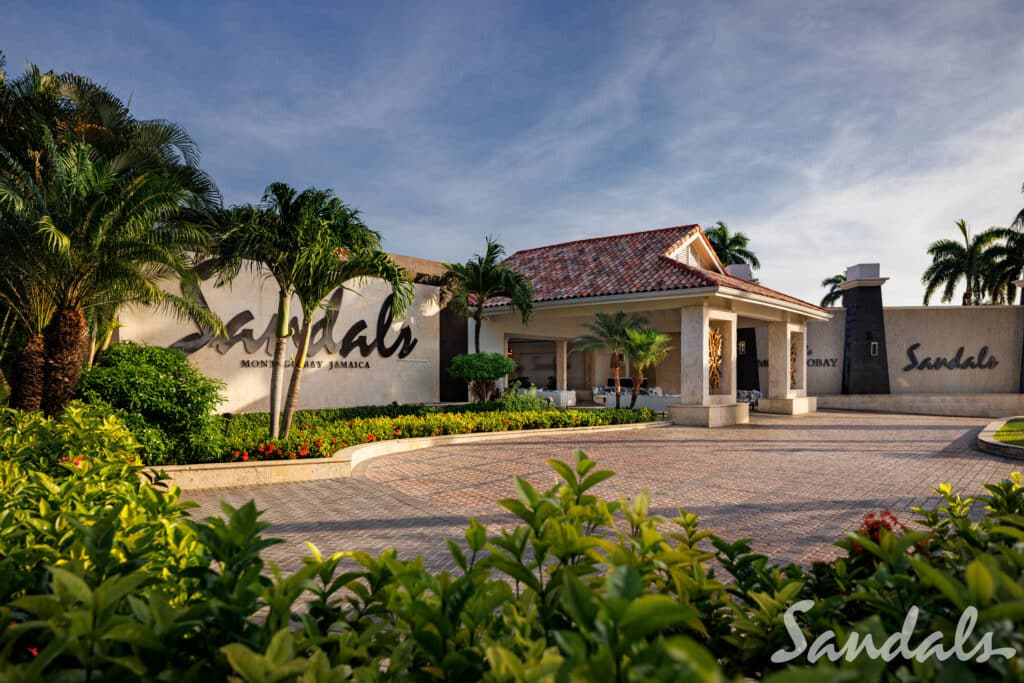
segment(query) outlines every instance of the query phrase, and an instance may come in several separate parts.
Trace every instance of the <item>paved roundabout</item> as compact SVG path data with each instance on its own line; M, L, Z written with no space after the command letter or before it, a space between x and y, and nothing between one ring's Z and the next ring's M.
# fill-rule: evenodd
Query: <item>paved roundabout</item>
M192 513L199 517L217 513L220 500L236 505L253 498L272 526L268 534L285 540L265 555L290 571L298 567L308 539L324 551L363 550L374 553L396 546L403 557L422 553L428 568L452 568L443 539L460 537L467 518L472 515L496 527L509 521L495 500L511 495L514 474L544 488L555 479L546 461L551 458L570 460L575 448L582 448L603 467L618 473L596 489L597 494L612 498L646 489L651 493L653 512L672 518L681 506L701 515L705 525L728 539L753 538L753 547L779 561L808 562L838 553L832 542L857 526L864 513L888 508L905 521L914 518L910 507L935 503L932 487L944 481L971 494L1021 468L1022 463L979 452L975 441L985 419L822 412L800 417L753 415L749 425L712 430L669 426L643 430L542 435L534 438L435 447L373 460L356 477L184 493L201 506Z

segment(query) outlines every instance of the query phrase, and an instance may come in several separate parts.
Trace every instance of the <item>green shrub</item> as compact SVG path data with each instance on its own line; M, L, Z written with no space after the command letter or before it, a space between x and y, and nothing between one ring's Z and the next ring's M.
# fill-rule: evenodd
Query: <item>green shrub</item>
M502 410L513 411L533 410L531 411L555 410L556 408L553 401L545 397L536 395L538 390L536 386L532 386L526 389L522 389L519 382L515 382L498 401Z
M137 435L144 447L143 456L147 464L157 465L216 461L224 451L221 423L211 414L222 401L223 382L205 376L190 364L184 354L178 350L120 342L104 352L95 365L83 374L79 390L81 397L89 403L112 406Z
M457 354L452 360L447 372L454 378L464 380L469 384L471 395L478 401L486 401L494 395L498 380L515 370L516 365L513 360L500 353Z
M793 648L783 621L786 608L801 599L814 601L797 625L808 640L832 629L841 648L852 636L899 634L909 605L921 609L910 640L916 644L934 630L945 634L947 647L965 606L980 610L968 650L985 638L1024 653L1024 491L1020 476L986 487L988 494L976 500L961 497L945 485L936 490L942 501L934 510L918 510L923 531L904 531L886 515L866 518L860 534L839 542L846 554L830 564L773 566L744 541L728 542L700 527L698 516L683 509L672 521L651 513L646 492L615 500L599 497L612 475L578 451L573 462L549 461L560 479L545 491L515 477L514 496L498 501L518 522L492 531L472 519L463 538L447 542L455 572L426 572L421 558L399 559L393 549L375 557L359 551L325 555L315 548L296 573L264 572L265 525L251 502L236 509L224 504L224 517L192 523L176 493L140 483L123 427L74 407L67 422L5 412L0 438L0 680L121 680L358 681L381 680L536 681L722 681L744 677L780 683L804 681L1021 680L1024 660L996 658L964 664L953 659L870 661L783 666L770 662L772 652ZM80 467L49 456L82 449L112 454ZM52 475L35 469L39 451L47 453Z

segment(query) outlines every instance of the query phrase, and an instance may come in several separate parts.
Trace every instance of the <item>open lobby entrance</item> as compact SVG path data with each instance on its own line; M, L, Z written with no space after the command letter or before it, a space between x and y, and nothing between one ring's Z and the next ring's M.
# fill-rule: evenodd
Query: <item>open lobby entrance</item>
M643 372L647 380L637 405L664 411L678 424L714 427L747 422L751 400L756 400L758 411L797 415L815 410L814 398L807 395L806 360L807 322L829 320L828 311L760 285L747 271L733 269L731 274L718 260L699 226L685 226L567 243L517 252L505 264L526 275L534 286L535 308L533 320L526 326L500 302L490 303L481 332L482 349L506 354L517 363L515 373L507 380L533 383L562 406L594 402L605 403L609 395L613 363L608 351L573 352L572 344L598 312L636 314L646 325L668 335L671 348L664 362ZM630 394L632 375L627 358L623 360L624 394Z

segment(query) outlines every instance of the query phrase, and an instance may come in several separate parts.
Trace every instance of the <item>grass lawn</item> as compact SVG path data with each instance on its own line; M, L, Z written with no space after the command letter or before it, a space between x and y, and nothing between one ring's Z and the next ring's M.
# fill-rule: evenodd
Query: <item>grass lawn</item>
M1007 422L997 431L994 438L998 441L1013 445L1024 446L1024 419L1015 419Z

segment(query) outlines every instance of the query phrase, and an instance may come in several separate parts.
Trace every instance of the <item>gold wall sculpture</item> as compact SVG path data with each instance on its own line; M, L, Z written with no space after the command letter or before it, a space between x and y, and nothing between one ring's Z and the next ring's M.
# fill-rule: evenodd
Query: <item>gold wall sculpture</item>
M720 387L721 379L721 371L723 359L723 336L721 331L713 327L709 327L709 385L711 390L716 390Z
M793 338L791 341L790 354L790 360L789 364L790 370L790 389L798 389L796 373L797 373L797 362L798 352L797 339Z

